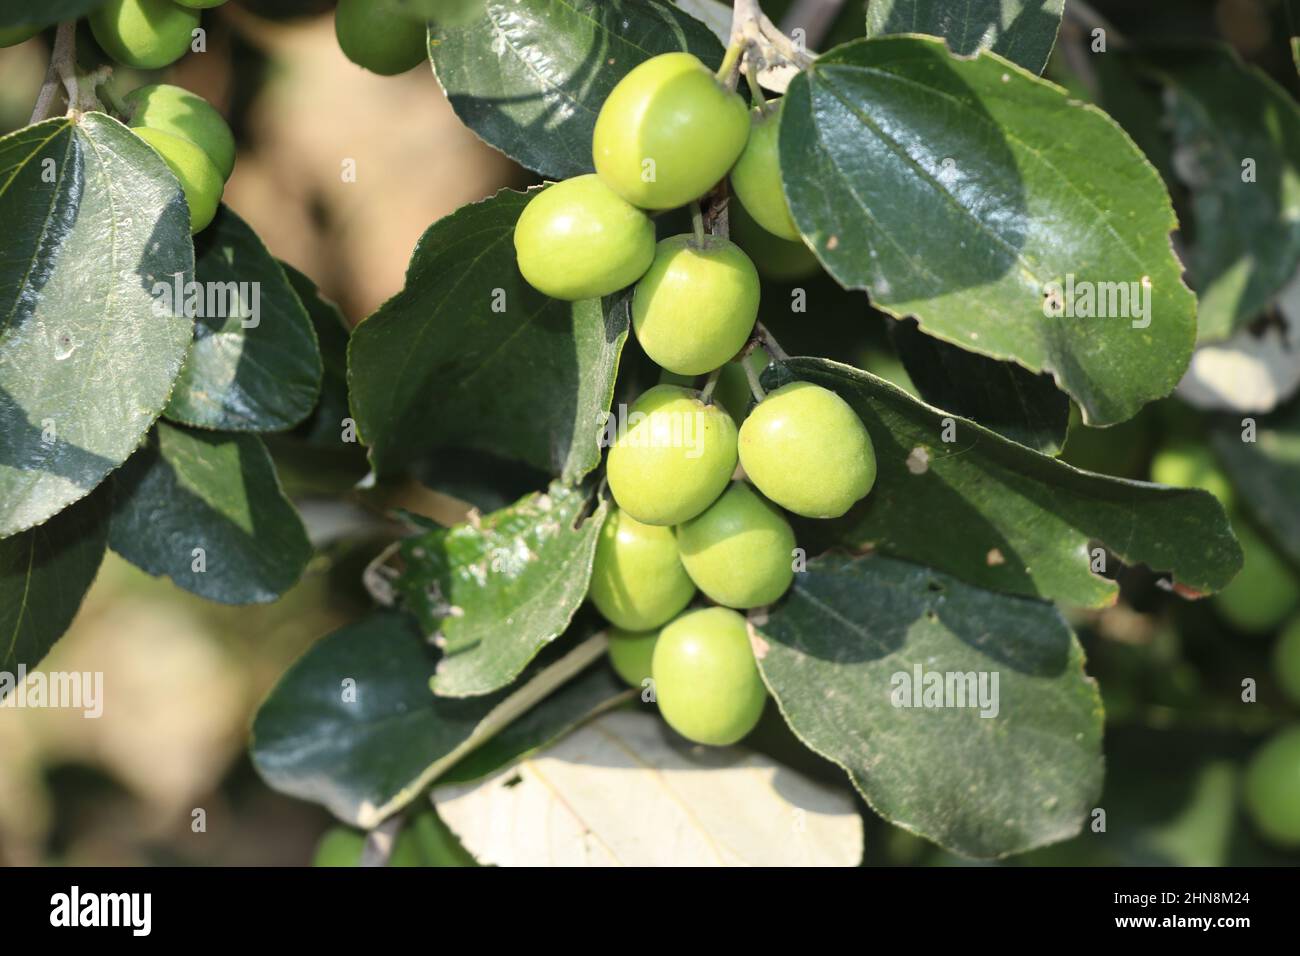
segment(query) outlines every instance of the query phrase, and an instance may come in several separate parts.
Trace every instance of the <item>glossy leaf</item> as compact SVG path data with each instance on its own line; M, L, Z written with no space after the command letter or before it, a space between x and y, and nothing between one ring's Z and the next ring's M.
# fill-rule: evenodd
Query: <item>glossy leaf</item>
M855 558L829 556L812 560L787 597L760 626L755 648L761 671L793 732L810 748L843 767L875 811L888 820L962 854L978 857L1004 856L1067 838L1080 830L1101 789L1103 770L1101 744L1103 713L1095 682L1084 675L1082 650L1058 612L1046 603L984 591L925 568L879 556Z
M907 33L928 34L944 38L954 53L969 55L981 50L990 50L1035 73L1042 73L1050 57L1061 24L1064 0L871 0L867 7L867 36Z
M492 198L466 207L430 227L417 246L408 269L405 288L355 329L349 349L349 378L354 416L378 473L392 473L436 448L467 447L515 459L574 481L593 469L600 460L599 427L612 398L614 377L630 320L625 297L597 300L569 303L549 299L529 287L517 270L513 246L514 224L531 195L504 190Z
M156 153L118 122L100 113L86 113L75 119L53 119L0 138L0 220L3 224L3 252L0 256L0 538L41 523L90 492L133 451L164 406L192 338L192 321L172 313L152 293L155 283L190 278L194 262L186 208L176 180Z
M0 0L0 28L20 26L39 26L44 27L68 20L73 20L84 16L102 4L105 0L42 0L38 4L28 0Z
M481 783L435 787L432 796L441 818L481 862L505 866L856 866L863 852L863 823L848 792L828 786L743 747L707 748L693 746L674 734L654 713L621 711L602 716L556 743Z
M399 549L403 568L395 583L396 592L444 653L432 685L437 694L454 698L488 694L512 682L544 646L564 632L586 595L597 538L607 512L603 502L590 517L581 518L590 501L589 492L554 483L547 493L534 493L503 510L448 529L439 528L403 540Z
M70 625L99 569L105 549L108 528L106 503L102 494L89 496L44 524L0 541L0 671L16 674L19 664L33 670Z
M525 713L537 737L523 745L524 750L540 745L609 703L612 686L603 669L587 667L605 651L603 641L583 645L546 667L518 690L464 701L436 698L428 688L437 656L408 616L383 611L322 638L285 674L260 709L253 725L252 759L260 774L274 789L324 805L340 819L368 828L410 803L433 780Z
M857 550L872 549L946 572L982 588L1094 607L1115 602L1117 586L1091 570L1098 541L1111 553L1107 570L1114 574L1116 559L1171 574L1184 592L1210 592L1224 587L1241 566L1241 554L1220 503L1210 494L1194 489L1175 489L1087 473L1016 444L974 423L931 408L874 375L824 360L794 359L788 373L839 392L860 416L873 439L879 470L874 490L840 520L803 523L798 531L800 543L813 549L836 544ZM953 420L952 442L944 442L945 419Z
M1193 229L1188 266L1189 278L1199 293L1199 336L1202 341L1220 340L1258 316L1300 268L1300 107L1291 95L1261 71L1244 63L1228 46L1177 46L1136 56L1135 68L1159 80L1166 87L1169 121L1173 130L1175 173L1190 187Z
M1127 136L1103 113L989 52L969 60L955 59L939 41L922 37L887 37L844 44L821 57L789 86L779 144L785 188L801 231L829 272L845 287L867 290L874 305L898 317L916 315L924 332L964 348L1051 374L1080 405L1089 424L1113 424L1133 416L1145 403L1170 393L1188 364L1195 338L1195 299L1183 283L1168 237L1176 223L1163 182ZM1057 302L1068 311L1060 317L1047 316Z
M213 224L196 237L195 289L172 288L173 299L197 319L194 344L165 413L170 420L193 426L228 431L283 431L301 422L313 409L321 386L322 363L312 322L280 265L250 227L228 208L222 205Z
M284 494L265 448L256 436L200 432L160 423L147 442L112 479L114 506L109 543L114 551L150 574L166 576L181 587L210 600L230 605L274 601L299 579L312 553L302 522Z
M592 134L597 113L613 86L637 64L658 54L681 50L692 52L714 69L721 63L722 47L707 27L662 0L487 0L482 16L466 24L431 30L430 51L436 75L458 116L476 134L509 157L550 179L562 179L592 171Z
M921 333L913 321L893 322L889 333L911 381L929 404L964 416L1011 440L1045 454L1057 456L1063 448L1069 420L1070 405L1068 397L1057 389L1049 376L1033 374L1013 363L1001 362L966 351Z
M1211 442L1231 481L1241 506L1255 518L1256 524L1267 532L1274 543L1300 568L1300 402L1294 401L1271 416L1249 418L1256 425L1252 431L1239 416L1223 422L1212 431ZM1242 440L1253 431L1254 442Z
M314 330L322 363L321 384L316 406L296 432L312 444L333 448L341 447L345 420L350 417L347 389L347 349L352 327L336 304L323 296L313 281L291 265L281 262L281 266L291 286L307 312Z

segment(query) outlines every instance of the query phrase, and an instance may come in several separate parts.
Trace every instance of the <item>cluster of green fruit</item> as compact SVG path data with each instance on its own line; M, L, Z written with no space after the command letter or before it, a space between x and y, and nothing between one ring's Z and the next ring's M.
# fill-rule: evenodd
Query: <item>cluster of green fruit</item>
M406 72L423 62L427 55L427 26L425 20L414 17L395 4L386 3L382 0L340 0L335 10L335 31L340 48L352 62L377 74L391 76Z
M217 213L226 183L235 168L236 148L233 134L221 114L203 98L182 88L166 84L154 84L136 89L126 97L127 121L137 135L153 148L166 163L179 182L190 210L191 232L197 234L209 225Z
M1274 675L1282 691L1295 703L1300 705L1300 616L1293 616L1300 603L1300 583L1288 563L1238 515L1232 485L1205 445L1187 439L1167 445L1152 458L1151 478L1161 484L1200 488L1215 494L1233 518L1233 527L1244 551L1243 569L1226 588L1214 596L1216 610L1232 627L1247 634L1267 634L1283 628L1273 650ZM1300 848L1300 724L1283 729L1254 753L1245 774L1244 804L1261 833L1273 842L1286 848Z
M652 677L661 714L676 731L697 743L734 744L758 723L766 698L741 611L779 600L792 583L796 537L781 507L804 517L837 518L871 490L877 467L870 437L852 408L833 391L798 381L766 394L747 417L750 375L756 379L754 337L761 284L750 257L726 237L705 233L698 206L695 233L655 240L655 227L647 213L693 204L730 173L731 188L755 222L786 241L800 238L781 187L776 141L780 104L749 110L742 98L689 53L668 53L635 66L611 91L596 119L593 148L595 172L549 186L531 200L518 221L514 238L519 270L531 285L553 298L576 300L600 297L632 285L632 326L643 351L663 369L665 380L635 399L607 456L607 480L616 505L600 534L590 589L591 602L614 625L609 652L618 674L635 686ZM686 612L697 590L718 606ZM696 376L717 373L712 389L691 388ZM739 463L746 479L733 480Z

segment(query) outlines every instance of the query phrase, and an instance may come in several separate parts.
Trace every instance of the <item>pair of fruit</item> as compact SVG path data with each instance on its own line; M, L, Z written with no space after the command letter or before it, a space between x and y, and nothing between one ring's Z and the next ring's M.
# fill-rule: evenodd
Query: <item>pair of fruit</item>
M423 20L413 18L396 5L377 0L340 0L335 10L335 32L340 47L350 61L379 75L390 76L406 72L423 62L427 55L427 26Z
M1235 499L1230 482L1221 470L1208 448L1189 439L1169 444L1154 456L1151 468L1151 480L1167 485L1200 488L1214 494L1233 518L1232 524L1244 554L1244 567L1225 588L1214 596L1215 606L1222 617L1236 629L1249 633L1266 633L1277 629L1300 604L1300 582L1285 560L1241 518L1236 515Z
M166 163L180 183L190 210L191 232L196 234L209 225L217 213L225 186L234 168L236 147L230 128L217 110L199 96L179 87L165 84L157 84L138 88L126 97L127 119L136 134L153 148Z
M607 465L608 482L617 504L641 522L656 525L679 525L691 520L715 502L727 486L738 460L750 480L767 499L796 514L816 518L837 518L870 491L876 476L875 454L869 435L852 408L834 392L807 382L793 382L772 392L750 413L738 431L732 417L720 405L705 403L696 391L676 385L658 385L644 393L629 409L627 427L610 450Z
M632 686L641 686L647 678L653 678L658 706L667 723L688 740L707 745L724 746L736 743L750 732L761 718L767 693L752 652L745 618L730 608L715 607L684 613L660 631L637 633L616 629L610 633L610 659L617 673Z
M200 25L200 10L221 5L226 0L107 0L90 14L89 23L96 41L113 59L132 67L145 70L160 69L178 60L189 51L195 31Z

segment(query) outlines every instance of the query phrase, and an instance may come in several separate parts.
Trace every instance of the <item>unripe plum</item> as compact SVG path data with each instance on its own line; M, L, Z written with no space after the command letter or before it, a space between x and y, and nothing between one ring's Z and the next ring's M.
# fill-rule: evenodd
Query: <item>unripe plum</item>
M642 523L621 509L614 509L603 526L598 540L588 594L597 610L616 627L631 631L643 631L658 627L676 615L689 603L695 592L695 587L680 560L677 543L671 529Z
M652 666L657 702L664 720L680 734L695 743L717 746L732 745L750 732L761 718L767 694L751 650L745 619L735 611L725 608L712 608L686 613L663 629L654 650Z
M200 24L200 13L196 10L180 6L170 0L108 0L89 15L89 23L96 41L114 59L133 68L149 70L162 68L178 60L189 51L193 32Z
M550 297L569 301L601 297L632 284L646 272L655 256L655 237L653 224L645 214L616 195L593 173L551 185L534 195L517 221L514 238L518 267L529 284Z
M676 528L682 562L691 578L704 594L717 603L734 608L745 609L770 604L782 596L793 581L792 551L795 546L795 538L790 525L780 510L765 500L744 482L735 482L718 500L700 515Z
M151 146L166 163L180 183L190 210L192 234L197 234L209 225L217 214L224 188L224 182L220 173L208 154L188 140L148 127L134 129L135 134Z
M747 211L758 224L777 237L792 241L800 241L800 232L793 218L783 190L778 151L779 126L783 100L753 109L751 132L745 148L729 175L735 194Z
M808 382L793 382L772 392L751 412L739 432L739 458L747 476L768 499L797 514L817 518L839 517L872 489L876 475L876 460L870 436L852 408L836 393Z

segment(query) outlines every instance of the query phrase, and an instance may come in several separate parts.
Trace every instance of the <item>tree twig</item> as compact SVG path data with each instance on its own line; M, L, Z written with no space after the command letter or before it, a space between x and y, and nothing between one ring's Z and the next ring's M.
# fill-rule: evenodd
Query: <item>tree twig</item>
M57 115L56 99L59 89L63 87L70 105L76 94L75 31L75 21L65 21L58 25L50 62L29 123L34 124Z

